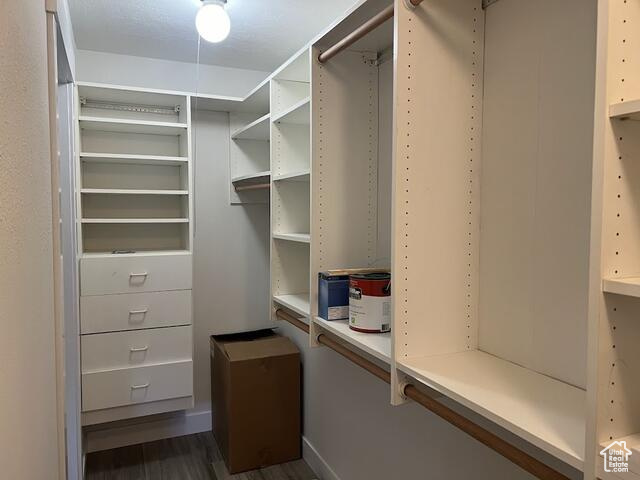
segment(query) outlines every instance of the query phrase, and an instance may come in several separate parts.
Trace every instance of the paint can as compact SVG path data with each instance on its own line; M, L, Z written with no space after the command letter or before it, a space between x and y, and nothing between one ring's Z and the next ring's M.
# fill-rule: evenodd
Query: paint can
M350 274L349 297L349 327L353 330L368 333L390 332L391 308L391 275L387 273Z

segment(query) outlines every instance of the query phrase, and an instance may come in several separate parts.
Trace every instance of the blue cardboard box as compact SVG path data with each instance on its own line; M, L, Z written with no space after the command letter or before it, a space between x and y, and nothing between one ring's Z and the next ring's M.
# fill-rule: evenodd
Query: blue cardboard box
M318 279L318 313L320 317L326 320L340 320L349 318L349 274L338 274L334 273L330 272L320 272Z

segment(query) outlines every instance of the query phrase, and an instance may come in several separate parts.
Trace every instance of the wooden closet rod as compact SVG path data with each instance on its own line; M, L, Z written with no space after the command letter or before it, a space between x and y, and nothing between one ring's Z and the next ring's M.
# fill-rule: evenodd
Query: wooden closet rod
M235 187L236 192L242 191L271 188L269 183L262 183L260 184L256 184L241 186Z
M359 27L351 33L319 55L317 60L321 63L325 63L336 55L344 50L390 19L394 17L394 5L392 4ZM408 0L411 5L417 6L424 0Z
M569 478L531 456L527 453L446 406L427 394L418 389L413 385L409 384L404 387L405 395L432 412L469 435L481 443L495 451L529 473L542 480L569 480ZM326 346L374 375L389 384L391 380L389 372L324 334L320 334L317 338L318 343ZM308 334L310 326L282 309L277 309L275 313L277 317L290 323Z

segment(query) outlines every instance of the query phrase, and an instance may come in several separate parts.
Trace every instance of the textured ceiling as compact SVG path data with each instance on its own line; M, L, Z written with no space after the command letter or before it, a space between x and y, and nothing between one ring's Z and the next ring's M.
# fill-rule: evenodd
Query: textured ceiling
M195 16L200 4L200 0L69 0L77 47L82 49L195 63L197 56L198 36L195 27ZM231 35L223 42L216 45L202 41L200 57L201 63L267 71L272 71L356 2L356 0L229 0L227 6L232 24Z

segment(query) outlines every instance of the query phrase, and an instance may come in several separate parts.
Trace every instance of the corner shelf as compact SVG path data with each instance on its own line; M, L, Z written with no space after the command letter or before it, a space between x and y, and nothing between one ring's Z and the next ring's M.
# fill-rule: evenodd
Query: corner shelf
M274 182L281 181L291 181L310 182L310 170L303 170L303 171L287 173L287 174L274 175L273 180Z
M304 125L308 125L310 122L310 97L306 97L273 117L271 122L278 123L286 123Z
M84 218L80 221L84 224L164 224L189 223L189 218Z
M306 233L274 233L272 238L276 239L288 241L301 243L305 243L310 244L310 234Z
M179 136L187 132L187 123L166 122L113 118L86 116L79 116L80 129L87 130L113 132L143 134Z
M404 359L398 362L398 368L427 386L447 396L545 451L578 469L584 468L586 391L478 350L457 353Z
M617 278L603 279L603 292L617 294L640 298L640 277L626 277L624 278Z
M241 139L254 140L261 140L268 141L270 137L270 114L267 114L232 133L231 138L237 140Z
M190 193L186 190L155 190L133 189L108 189L88 188L84 188L79 191L83 194L102 194L125 195L168 195L185 196Z
M187 157L152 155L118 154L106 153L81 152L79 156L82 162L101 163L114 163L156 165L178 166L187 164L189 161Z
M614 118L632 120L640 121L640 99L632 100L610 105L609 110L609 117Z
M270 171L259 172L233 177L231 181L236 187L241 185L265 182L269 182L271 173Z
M310 317L310 310L309 293L297 293L299 294L277 295L273 295L273 301L285 307L306 318Z
M314 320L316 324L337 336L350 344L384 362L387 364L391 364L391 333L366 333L355 331L349 328L348 320L334 320L328 321L317 316Z

